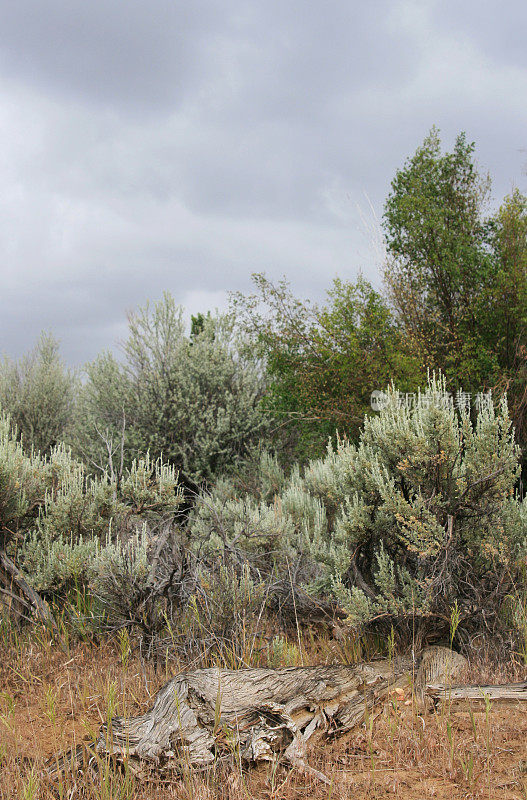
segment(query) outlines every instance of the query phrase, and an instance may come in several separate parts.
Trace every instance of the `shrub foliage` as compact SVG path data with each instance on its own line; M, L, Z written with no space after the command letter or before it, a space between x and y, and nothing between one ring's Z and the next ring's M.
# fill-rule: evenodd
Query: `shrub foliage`
M110 354L104 354L86 368L86 381L79 395L72 439L74 450L94 468L118 475L139 453L160 456L176 465L194 480L208 480L239 465L246 459L253 445L268 434L270 419L259 407L265 384L260 363L248 355L232 316L203 317L190 336L186 334L182 310L167 293L159 303L141 308L129 316L129 335L123 346L124 364Z
M311 596L333 595L355 627L395 626L404 635L448 635L451 608L457 603L461 616L460 632L499 628L502 605L514 590L524 562L527 539L527 504L515 497L514 489L518 474L518 451L504 400L496 410L489 398L474 421L465 410L457 411L442 379L433 379L411 408L405 406L396 390L388 390L386 405L376 417L367 417L357 446L341 439L334 448L330 444L326 457L310 462L302 474L296 469L271 500L266 492L239 497L232 486L217 487L216 494L200 507L192 523L193 540L220 551L238 549L251 563L265 564L286 579L291 572Z

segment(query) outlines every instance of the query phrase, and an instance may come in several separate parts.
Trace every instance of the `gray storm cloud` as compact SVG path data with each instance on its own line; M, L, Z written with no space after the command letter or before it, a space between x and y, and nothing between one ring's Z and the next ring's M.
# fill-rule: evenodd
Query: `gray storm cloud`
M2 0L0 35L0 125L2 130L0 216L0 350L16 356L31 346L42 328L52 329L62 341L63 352L70 363L81 363L124 334L126 310L169 291L192 311L226 305L228 290L249 290L251 272L264 270L276 278L285 275L300 294L320 299L334 276L353 279L359 271L379 282L379 249L363 235L358 203L369 217L368 197L378 218L393 174L436 123L448 145L461 129L476 141L479 165L492 173L497 200L515 184L525 189L527 61L523 44L527 11L524 3L421 2L327 2L323 4L202 0L182 5L168 0L93 0L89 2Z

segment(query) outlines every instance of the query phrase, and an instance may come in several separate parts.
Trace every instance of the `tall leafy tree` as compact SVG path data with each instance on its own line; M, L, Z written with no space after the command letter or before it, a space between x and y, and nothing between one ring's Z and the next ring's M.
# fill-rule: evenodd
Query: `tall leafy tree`
M268 370L270 383L266 403L282 421L281 430L294 429L294 453L303 460L324 452L329 438L337 433L355 439L370 406L371 391L384 388L390 381L396 381L401 389L409 389L419 382L419 363L406 345L402 333L382 295L361 277L355 283L336 280L323 307L296 299L286 282L274 284L262 275L254 275L257 291L252 297L237 297L236 302L243 304L248 330L259 343Z
M393 179L383 218L388 256L385 278L395 306L425 365L434 368L440 367L448 376L463 384L466 389L480 388L496 371L497 361L489 346L481 319L487 287L492 280L493 265L488 226L483 213L490 188L489 180L479 175L473 162L474 146L460 133L451 153L442 153L438 130L434 129Z
M527 228L527 200L517 191L508 197L495 215L488 215L487 206L490 190L490 179L478 173L474 159L474 146L463 133L458 136L451 152L442 152L438 130L434 129L393 179L383 218L388 256L385 278L396 313L424 366L442 371L447 377L450 388L462 388L470 392L493 390L499 395L507 391L513 418L520 440L525 438L526 390Z
M496 269L494 279L489 289L485 312L482 317L488 328L488 337L493 343L500 370L499 388L508 393L510 407L520 441L527 446L527 198L516 189L504 200L492 222L492 245Z

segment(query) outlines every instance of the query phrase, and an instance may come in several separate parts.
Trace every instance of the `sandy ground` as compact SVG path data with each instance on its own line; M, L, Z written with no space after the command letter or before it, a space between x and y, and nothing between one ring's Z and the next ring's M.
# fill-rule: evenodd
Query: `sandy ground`
M309 763L330 778L330 787L283 765L263 765L248 771L225 764L206 774L174 774L162 781L154 771L144 771L132 776L109 770L100 786L95 780L66 778L57 795L41 777L43 759L92 737L109 714L137 715L146 709L158 688L179 669L173 662L157 672L133 656L122 658L115 643L96 646L87 643L70 648L50 643L44 636L24 642L5 643L0 653L0 798L73 798L81 797L132 800L172 798L199 800L257 798L276 800L291 798L377 798L392 797L419 800L426 798L527 798L527 707L491 708L489 712L420 712L410 695L396 695L361 726L338 739L317 741L310 750ZM513 661L498 668L487 661L472 664L468 680L494 683L524 679L527 669Z

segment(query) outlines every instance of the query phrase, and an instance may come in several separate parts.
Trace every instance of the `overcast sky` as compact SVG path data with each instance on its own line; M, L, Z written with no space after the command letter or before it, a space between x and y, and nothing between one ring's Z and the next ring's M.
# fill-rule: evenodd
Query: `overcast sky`
M264 271L272 278L287 277L298 294L320 300L335 275L352 280L359 271L379 282L380 250L371 232L373 209L378 218L394 173L436 123L448 147L461 129L476 142L478 165L491 173L497 202L515 185L526 191L527 133L527 6L525 2L454 0L327 0L316 2L279 0L0 0L0 178L0 350L16 357L32 346L42 329L54 330L68 363L80 364L116 342L126 331L126 311L168 290L192 312L225 306L229 290L250 290L252 272Z

